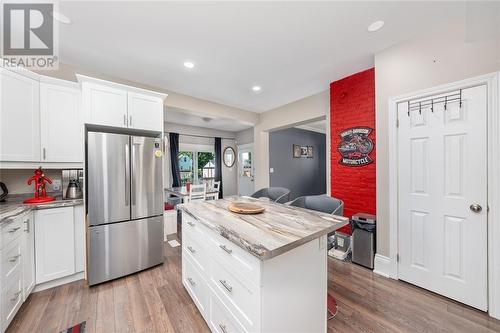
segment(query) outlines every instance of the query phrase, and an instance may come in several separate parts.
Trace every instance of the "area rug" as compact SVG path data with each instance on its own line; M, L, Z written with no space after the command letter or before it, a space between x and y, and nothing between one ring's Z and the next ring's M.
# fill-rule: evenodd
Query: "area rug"
M59 333L84 333L85 331L86 320L72 327L62 331Z
M172 247L176 247L180 246L180 243L176 240L172 240L168 241L168 244Z

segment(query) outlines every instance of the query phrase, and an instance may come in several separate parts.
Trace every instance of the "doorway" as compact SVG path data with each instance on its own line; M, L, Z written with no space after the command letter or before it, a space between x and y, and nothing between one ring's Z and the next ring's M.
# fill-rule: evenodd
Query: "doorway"
M255 171L253 163L253 144L246 144L242 145L238 145L237 149L238 153L237 165L238 169L238 196L248 196L252 195L255 191L254 184L254 173Z

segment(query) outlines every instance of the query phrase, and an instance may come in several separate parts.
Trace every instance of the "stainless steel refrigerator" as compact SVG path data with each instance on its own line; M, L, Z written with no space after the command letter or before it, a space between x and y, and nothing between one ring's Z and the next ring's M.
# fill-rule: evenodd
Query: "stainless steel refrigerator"
M154 266L163 262L163 186L162 169L163 163L161 138L132 136L121 134L94 132L89 131L87 138L87 193L88 235L87 240L88 266L88 284L92 285L130 274Z

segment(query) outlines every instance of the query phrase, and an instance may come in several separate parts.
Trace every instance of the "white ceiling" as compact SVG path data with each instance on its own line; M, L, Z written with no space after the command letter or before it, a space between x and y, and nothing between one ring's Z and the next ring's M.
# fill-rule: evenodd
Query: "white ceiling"
M253 126L246 124L242 122L238 122L230 119L222 118L217 118L203 117L195 115L188 111L176 108L170 107L164 107L164 118L165 122L207 128L219 130L221 131L238 132Z
M60 11L74 22L70 25L60 25L60 56L62 62L110 75L257 112L266 111L327 89L330 82L347 75L373 66L374 53L439 25L463 13L463 2L357 2L141 2L98 2L66 1L60 3ZM368 33L366 29L369 24L380 19L386 22L385 28L375 33ZM182 65L187 59L197 64L194 70L186 70ZM262 93L256 94L250 90L253 85L262 85Z

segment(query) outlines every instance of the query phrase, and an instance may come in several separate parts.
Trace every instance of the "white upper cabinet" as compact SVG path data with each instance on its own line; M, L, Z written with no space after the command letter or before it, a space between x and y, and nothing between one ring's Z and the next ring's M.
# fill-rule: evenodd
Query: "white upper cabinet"
M167 95L155 92L124 85L80 75L77 74L77 78L81 82L83 103L86 124L99 125L159 132L163 131L163 101Z
M148 130L163 131L164 124L163 123L163 100L159 97L143 94L128 92L128 105L129 127L137 129Z
M29 77L1 68L0 69L0 161L40 161L40 124L39 101L39 82Z
M44 83L40 83L41 135L41 162L84 162L83 116L81 110L81 106L80 89L71 83L66 83L66 85L63 80L60 84Z
M82 86L83 104L85 116L85 123L118 127L127 127L127 92L124 90L102 85L84 82Z

